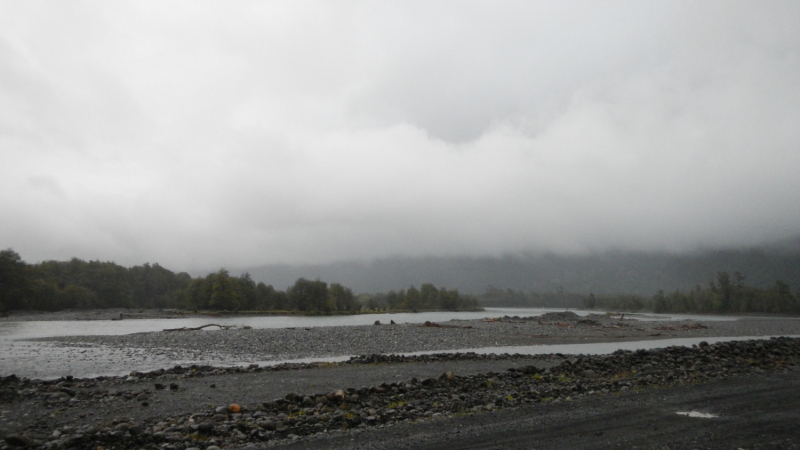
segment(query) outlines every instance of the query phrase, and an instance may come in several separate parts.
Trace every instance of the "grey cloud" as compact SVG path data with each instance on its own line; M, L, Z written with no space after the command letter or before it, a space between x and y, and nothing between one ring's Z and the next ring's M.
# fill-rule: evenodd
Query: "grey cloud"
M45 11L23 4L0 4L0 209L0 247L13 247L27 260L78 257L134 264L151 261L181 270L379 258L389 255L482 256L535 250L576 253L609 248L682 251L704 246L747 245L799 234L800 160L800 58L799 8L795 3L679 2L575 2L304 3L298 2L94 3Z

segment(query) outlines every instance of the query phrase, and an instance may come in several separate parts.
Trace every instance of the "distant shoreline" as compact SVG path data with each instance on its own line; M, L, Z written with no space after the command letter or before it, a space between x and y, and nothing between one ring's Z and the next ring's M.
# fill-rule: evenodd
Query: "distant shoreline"
M334 312L324 313L315 311L194 311L167 309L110 308L106 309L48 311L23 310L11 311L0 317L0 322L45 321L81 321L114 320L161 319L208 318L292 316L344 316L378 314L390 314L436 312L446 312L446 310L423 310L413 311L409 310L345 312ZM470 312L485 311L484 307L476 309L465 309L449 312Z

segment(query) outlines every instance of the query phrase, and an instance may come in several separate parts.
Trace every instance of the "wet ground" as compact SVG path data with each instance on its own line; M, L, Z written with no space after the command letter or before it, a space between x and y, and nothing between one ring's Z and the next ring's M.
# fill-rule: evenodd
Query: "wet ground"
M723 321L704 321L686 320L666 322L623 319L600 315L544 321L510 317L499 320L450 320L426 326L418 323L370 325L247 329L243 327L175 332L160 331L119 335L97 335L15 339L27 333L9 334L0 338L0 376L14 374L31 378L51 379L67 375L82 377L105 375L121 375L134 371L147 371L179 364L197 364L224 365L273 364L297 359L338 361L354 355L454 351L474 351L484 353L608 353L620 348L630 349L672 345L686 345L715 338L736 338L779 335L790 336L800 335L800 320L789 318L746 318ZM170 321L161 321L159 326L169 326ZM83 322L90 328L93 322Z
M420 424L403 424L387 429L377 429L315 441L301 442L286 447L293 450L325 448L334 450L405 449L425 450L556 449L595 450L622 448L626 449L681 450L698 449L787 450L800 448L800 401L800 371L783 374L765 374L677 387L652 389L549 405L545 407L539 405ZM676 413L690 411L712 413L714 418L690 417Z
M783 373L755 372L700 384L702 377L682 386L662 386L543 405L523 405L505 410L439 420L426 420L324 434L325 442L298 443L299 448L480 448L749 448L794 448L797 431L788 424L799 417L795 400L800 382L795 365L783 366ZM209 332L161 332L119 336L89 336L40 341L13 341L9 348L20 349L20 354L0 354L17 368L51 370L61 364L61 373L72 371L71 367L113 367L125 373L146 363L151 369L175 366L178 356L193 354L208 364L209 355L218 354L219 361L251 361L263 355L249 350L253 341L262 350L274 337L295 346L294 356L307 356L306 349L332 348L330 356L355 348L356 336L366 349L402 347L425 352L453 341L463 346L478 343L562 344L605 343L611 351L619 345L643 346L637 340L701 339L713 342L712 336L800 334L800 321L793 319L745 319L730 321L652 323L611 318L596 320L563 316L552 320L512 318L488 321L452 321L425 326L414 324L282 330L224 330ZM461 377L533 365L542 369L562 363L566 356L554 354L549 356L464 360L319 366L305 370L263 371L255 373L209 372L193 377L175 376L162 382L176 384L176 389L154 389L153 382L137 377L102 380L76 380L71 390L83 390L73 400L92 398L95 390L109 391L108 396L91 399L63 405L53 395L24 397L0 405L0 436L37 429L58 430L90 425L109 426L109 421L142 422L188 416L234 402L252 409L292 392L323 393L350 387L357 389L416 378L434 378L449 370ZM695 411L719 416L711 420L676 414ZM240 448L257 448L266 444L254 443ZM139 393L145 393L146 401L137 400ZM736 432L722 432L732 425ZM381 350L362 353L389 353ZM759 439L749 436L760 432Z

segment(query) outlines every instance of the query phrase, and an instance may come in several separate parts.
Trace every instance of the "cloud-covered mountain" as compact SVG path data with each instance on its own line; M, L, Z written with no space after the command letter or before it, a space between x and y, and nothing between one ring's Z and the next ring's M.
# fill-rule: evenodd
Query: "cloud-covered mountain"
M342 283L361 293L383 292L401 289L427 282L460 290L465 293L480 294L489 286L526 291L588 293L603 294L632 293L650 296L660 290L689 290L697 284L706 285L720 272L739 272L744 275L746 284L757 287L768 287L778 280L786 281L793 289L800 290L800 238L758 247L731 249L710 249L681 254L657 252L607 252L585 255L561 256L553 254L535 254L507 256L502 258L440 257L395 257L376 260L370 263L340 263L300 266L274 265L246 269L254 278L282 289L301 277Z

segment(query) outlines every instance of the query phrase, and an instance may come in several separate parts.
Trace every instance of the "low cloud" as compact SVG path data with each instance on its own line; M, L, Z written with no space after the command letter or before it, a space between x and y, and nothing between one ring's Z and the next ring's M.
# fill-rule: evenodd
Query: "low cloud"
M593 2L498 3L428 2L418 4L324 3L133 3L7 4L0 6L0 207L0 247L13 247L28 261L77 257L136 264L148 261L183 270L276 263L321 263L340 260L366 260L393 255L491 255L540 250L574 253L612 248L683 251L701 246L749 245L799 234L800 162L800 32L796 31L800 9L795 3Z

